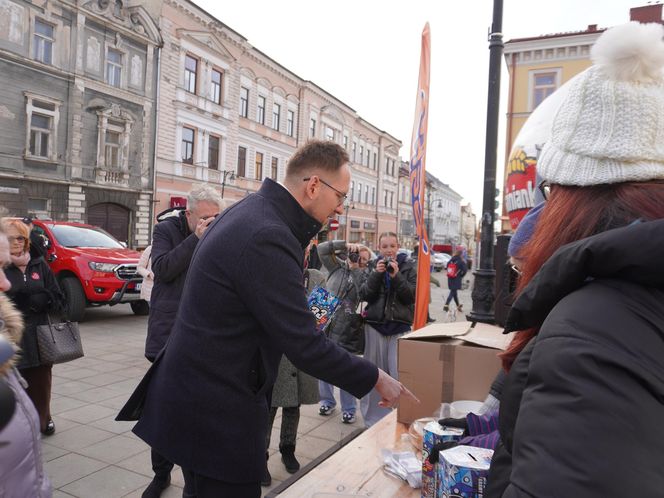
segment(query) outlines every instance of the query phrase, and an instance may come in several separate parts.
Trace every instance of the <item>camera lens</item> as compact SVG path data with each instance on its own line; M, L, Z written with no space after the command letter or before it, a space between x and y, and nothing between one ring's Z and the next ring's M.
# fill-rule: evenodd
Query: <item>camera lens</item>
M356 263L359 261L359 253L355 252L351 252L353 253L350 253L348 258L351 262Z

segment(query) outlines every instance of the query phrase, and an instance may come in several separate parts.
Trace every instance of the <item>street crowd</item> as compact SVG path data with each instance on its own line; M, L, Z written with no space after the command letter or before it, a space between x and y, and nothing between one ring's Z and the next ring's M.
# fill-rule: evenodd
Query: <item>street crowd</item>
M354 424L359 403L364 423L370 428L404 397L418 400L397 378L397 341L412 326L417 276L414 261L399 252L399 239L392 231L380 234L377 257L372 261L370 248L340 240L311 244L328 218L341 214L351 181L346 150L332 141L310 141L292 155L282 184L266 178L260 190L226 209L216 190L203 184L189 192L187 208L160 212L150 247L140 262L144 296L150 303L145 355L152 365L117 417L137 422L133 432L151 447L154 477L142 496L157 497L168 487L174 463L183 469L186 497L258 497L271 480L266 464L271 431L278 408L282 409L279 449L284 466L291 474L300 469L295 450L300 405L318 403L320 416L330 416L337 409L333 386L339 387L341 422ZM505 329L518 332L502 355L503 368L486 399L485 414L445 422L464 428L467 443L495 449L485 496L494 498L663 496L664 484L661 461L664 449L664 265L660 264L664 231L664 33L661 25L631 23L605 31L593 47L594 65L569 82L536 165L545 202L530 212L515 234L509 249L518 284ZM0 312L2 319L0 394L10 393L19 408L0 423L0 495L20 498L50 496L50 486L40 461L39 432L47 436L56 430L48 410L52 365L41 364L34 329L63 308L63 297L30 229L29 219L4 218L0 230ZM460 253L447 277L455 279L466 270ZM452 281L446 306L458 298Z

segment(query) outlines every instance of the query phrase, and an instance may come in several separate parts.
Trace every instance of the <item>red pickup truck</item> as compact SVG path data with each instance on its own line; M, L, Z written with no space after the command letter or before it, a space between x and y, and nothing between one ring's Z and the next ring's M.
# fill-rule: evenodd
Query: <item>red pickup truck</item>
M66 296L66 309L69 319L73 321L82 321L87 306L112 305L129 302L134 313L145 316L149 310L148 303L140 298L141 276L137 274L137 264L141 253L127 248L102 229L88 224L34 219L34 229L46 239L46 259Z

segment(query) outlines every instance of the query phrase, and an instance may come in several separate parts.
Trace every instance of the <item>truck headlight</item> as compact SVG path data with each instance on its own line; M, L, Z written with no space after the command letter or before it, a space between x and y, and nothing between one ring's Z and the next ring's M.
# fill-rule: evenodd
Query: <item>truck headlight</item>
M89 262L89 266L92 270L105 273L113 273L117 265L113 263L109 263L95 262Z

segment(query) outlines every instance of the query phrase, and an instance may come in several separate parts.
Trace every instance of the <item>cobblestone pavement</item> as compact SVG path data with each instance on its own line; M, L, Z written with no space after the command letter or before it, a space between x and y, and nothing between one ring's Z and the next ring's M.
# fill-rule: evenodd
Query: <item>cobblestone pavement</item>
M46 468L53 484L55 497L103 498L108 497L139 497L152 476L149 447L131 433L132 423L114 421L115 415L143 376L149 365L143 355L147 318L133 315L128 305L90 309L81 327L85 357L69 363L55 366L53 373L53 397L51 406L56 429L55 435L42 439ZM303 466L363 425L360 415L355 425L342 424L338 410L328 417L322 417L317 414L317 405L302 406L296 455ZM275 424L270 451L269 468L273 475L273 487L288 477L278 454L278 432L281 416L279 411ZM441 288L432 286L431 316L444 321L443 303L448 291L444 273L435 273L441 279ZM181 471L176 467L172 474L172 484L162 496L168 498L181 497L183 482ZM470 310L470 289L459 293L465 309Z

